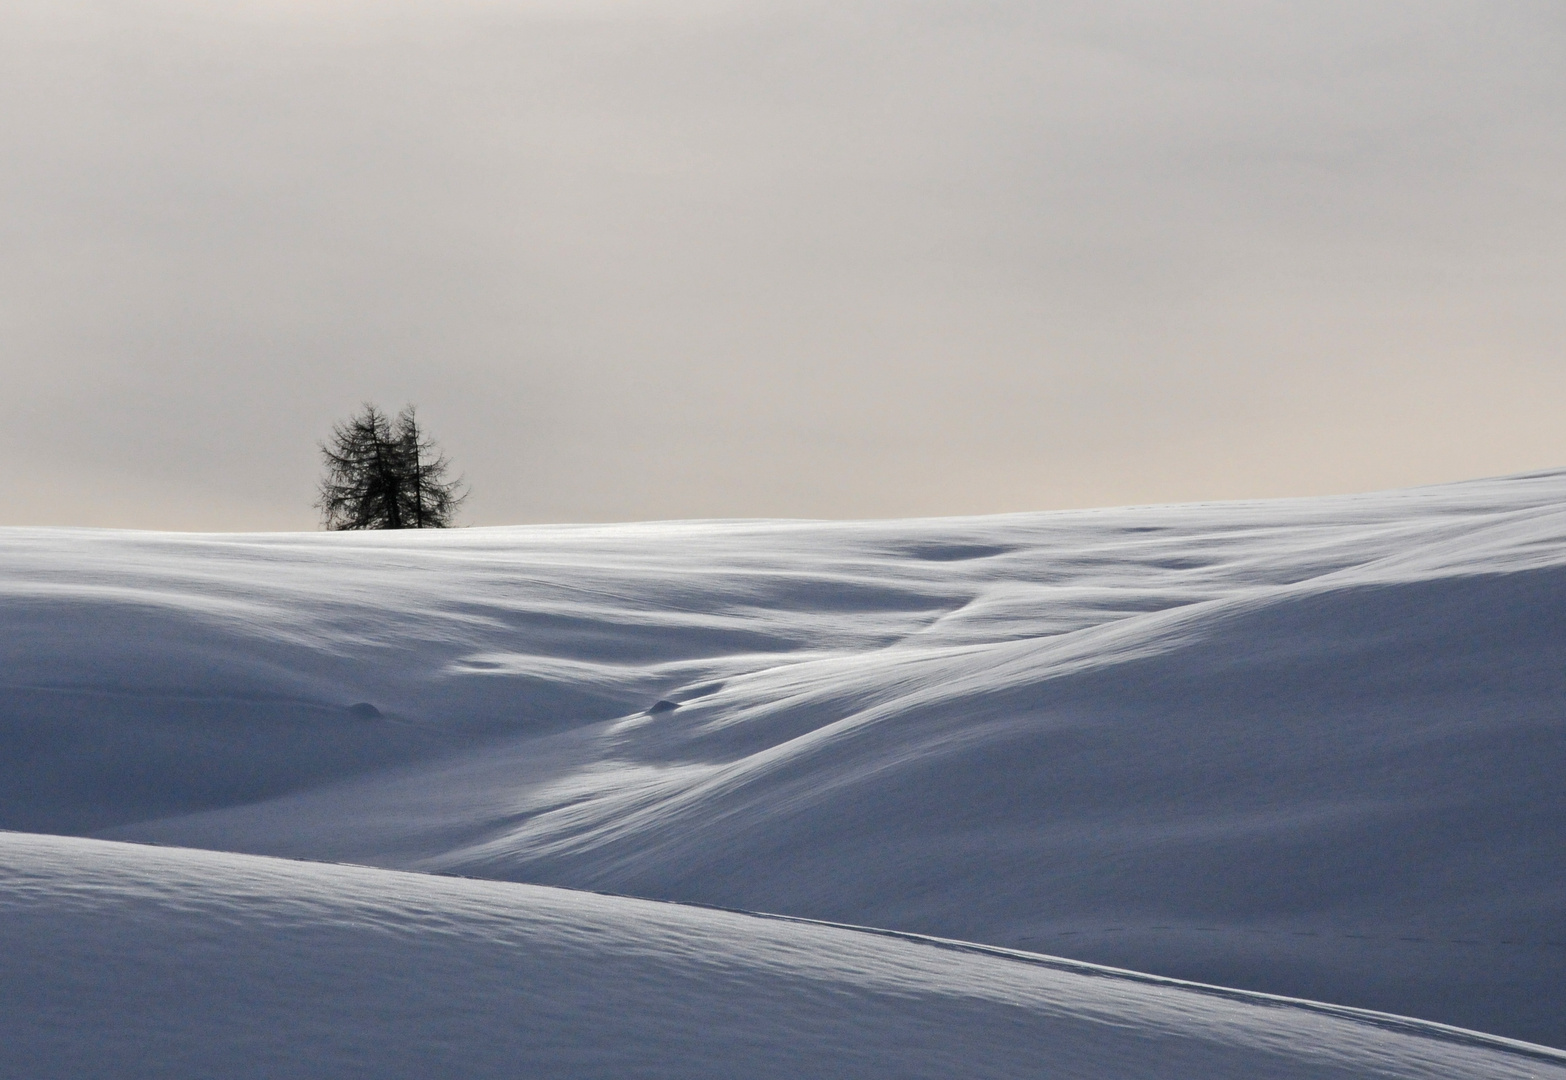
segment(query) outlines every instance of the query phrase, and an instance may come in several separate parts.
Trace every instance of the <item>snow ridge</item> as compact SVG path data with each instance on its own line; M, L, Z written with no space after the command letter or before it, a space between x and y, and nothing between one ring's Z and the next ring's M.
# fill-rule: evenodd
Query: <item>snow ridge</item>
M1210 993L1170 982L945 942L549 888L66 838L0 833L0 942L17 991L0 1018L0 1060L28 1076L426 1076L431 1074L691 1077L858 1076L1153 1077L1392 1078L1566 1076L1566 1055L1408 1021L1344 1014L1251 995Z

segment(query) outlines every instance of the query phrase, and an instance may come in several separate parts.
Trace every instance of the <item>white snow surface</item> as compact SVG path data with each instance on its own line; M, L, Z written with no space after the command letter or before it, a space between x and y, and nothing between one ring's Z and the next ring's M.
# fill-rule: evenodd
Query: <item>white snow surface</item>
M580 1077L854 1077L1311 1078L1566 1078L1566 1055L1389 1017L1177 985L1127 973L832 927L549 888L227 854L12 833L0 835L0 939L9 986L0 1018L0 1059L7 1075L48 1078L559 1076Z
M1558 1047L1566 1040L1566 480L1557 472L1362 496L895 522L695 522L365 534L197 535L54 529L0 529L0 827L590 889L899 930L1396 1013ZM452 879L432 882L428 896L514 897L552 912L663 912L779 934L828 931L754 919ZM39 858L63 875L154 873L155 860L218 858L109 845L20 850L7 838L17 874ZM339 888L352 908L373 872L222 858L211 867L273 867L276 898ZM165 909L106 887L99 894L128 926ZM62 922L54 941L66 957L74 931Z

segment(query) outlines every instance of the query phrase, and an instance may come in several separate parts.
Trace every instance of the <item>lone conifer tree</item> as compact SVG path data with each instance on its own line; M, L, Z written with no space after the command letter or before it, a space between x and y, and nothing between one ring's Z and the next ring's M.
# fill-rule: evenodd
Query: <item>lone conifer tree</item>
M319 445L327 468L316 505L321 511L325 527L336 530L363 529L442 528L450 526L455 512L466 497L460 480L446 480L449 463L433 441L421 433L413 406L406 407L394 420L367 402L358 414L335 426L330 440Z

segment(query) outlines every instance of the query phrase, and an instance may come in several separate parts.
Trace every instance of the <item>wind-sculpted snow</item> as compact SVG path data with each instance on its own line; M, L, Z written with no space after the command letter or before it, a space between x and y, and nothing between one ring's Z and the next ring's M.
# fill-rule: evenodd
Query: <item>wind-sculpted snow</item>
M537 887L54 837L0 834L0 951L8 978L0 1025L0 1073L31 1078L395 1077L909 1077L1210 1078L1214 1080L1414 1078L1516 1080L1566 1077L1566 1054L1397 1018L1201 988L1043 958L811 924Z
M5 684L0 825L589 888L920 932L1404 1014L1566 1047L1566 792L1566 473L1355 497L903 522L715 522L362 535L204 536L53 530L0 532L0 646Z

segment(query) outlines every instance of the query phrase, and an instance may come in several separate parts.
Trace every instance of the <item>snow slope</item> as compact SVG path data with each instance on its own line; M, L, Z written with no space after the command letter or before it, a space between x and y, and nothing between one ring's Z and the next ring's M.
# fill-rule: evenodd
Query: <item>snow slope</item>
M0 1072L32 1078L560 1076L591 1077L1088 1077L1333 1078L1566 1078L1566 1055L1393 1018L1189 987L1106 970L808 924L536 887L65 838L0 833L0 950L7 974L6 1008L0 1010Z
M0 530L0 825L598 889L926 933L1394 1012L1566 1047L1566 793L1566 473L1553 473L1355 497L903 522L723 522L469 530L425 534L210 536L32 529Z

